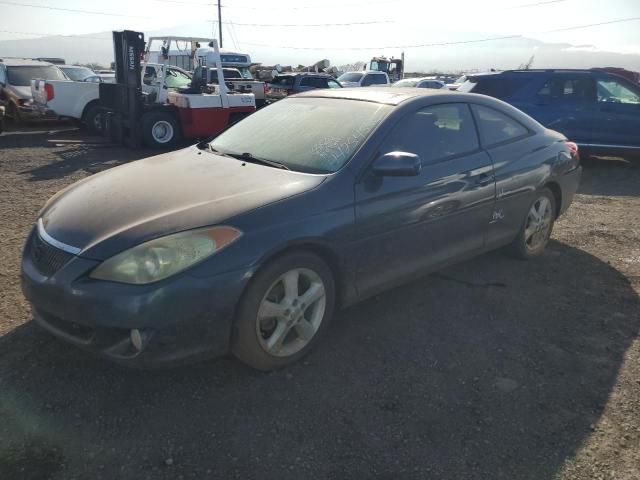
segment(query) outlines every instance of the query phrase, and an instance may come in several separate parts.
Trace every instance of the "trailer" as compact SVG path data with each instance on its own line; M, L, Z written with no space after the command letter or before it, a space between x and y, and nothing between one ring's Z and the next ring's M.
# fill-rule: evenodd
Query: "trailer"
M113 31L115 60L116 82L112 84L103 83L99 85L100 102L109 110L105 116L105 130L110 136L112 141L134 147L144 144L153 148L169 148L182 138L201 139L215 135L232 123L255 111L255 98L253 94L230 92L224 87L219 50L215 39L167 36L163 37L150 37L145 47L144 35L140 32L130 31ZM204 42L211 43L216 54L213 61L218 67L218 85L207 84L194 80L189 87L170 90L166 85L167 59L162 56L157 60L162 66L161 87L152 93L142 92L141 73L147 66L150 49L154 42L160 42L168 47L178 42L189 43L191 52L197 51L196 43Z

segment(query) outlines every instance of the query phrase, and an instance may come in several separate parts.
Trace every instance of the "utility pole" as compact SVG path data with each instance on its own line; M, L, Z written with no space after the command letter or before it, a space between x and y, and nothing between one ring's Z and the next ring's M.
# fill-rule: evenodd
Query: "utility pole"
M219 47L222 48L223 46L222 33L222 29L221 8L221 0L218 0L217 4L218 8L218 14L219 34Z

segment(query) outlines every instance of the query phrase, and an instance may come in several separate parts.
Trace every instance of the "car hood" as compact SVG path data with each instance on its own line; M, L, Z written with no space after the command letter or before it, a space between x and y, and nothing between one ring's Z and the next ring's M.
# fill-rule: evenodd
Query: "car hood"
M47 234L59 242L81 249L80 256L101 260L147 240L183 230L223 223L235 216L314 188L324 181L325 176L300 173L244 162L190 147L183 150L144 159L94 175L72 185L58 194L48 202L40 217Z

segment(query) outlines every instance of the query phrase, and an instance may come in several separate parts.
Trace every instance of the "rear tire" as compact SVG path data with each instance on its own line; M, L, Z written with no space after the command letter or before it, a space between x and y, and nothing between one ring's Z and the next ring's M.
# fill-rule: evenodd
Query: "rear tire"
M86 127L88 132L93 135L102 135L104 130L104 114L107 110L96 103L88 108L83 117L83 123Z
M511 253L516 257L522 259L530 259L540 255L548 243L554 224L557 212L555 197L549 189L545 188L536 193L535 197L530 205L519 233L510 246Z
M158 149L165 148L170 148L174 146L179 139L180 135L179 125L177 120L171 113L159 111L153 111L145 114L142 119L142 137L145 144L149 147Z
M22 125L24 122L19 110L16 105L12 102L10 102L8 108L7 112L7 116L10 117L14 125Z
M276 370L296 362L310 351L326 329L333 315L335 300L335 284L331 270L324 261L312 253L296 252L278 258L265 266L255 275L244 294L236 314L231 342L231 350L236 357L249 366L262 371Z

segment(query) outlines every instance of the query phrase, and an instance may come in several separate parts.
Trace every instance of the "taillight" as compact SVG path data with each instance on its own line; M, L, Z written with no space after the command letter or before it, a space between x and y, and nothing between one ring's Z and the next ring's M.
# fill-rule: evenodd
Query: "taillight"
M567 141L566 144L569 149L571 154L575 159L579 161L579 149L577 144L573 142Z
M264 83L263 86L263 90L265 95L266 95L269 89L267 83Z
M54 97L54 89L52 84L47 84L49 83L45 84L44 89L46 94L46 98L47 102L52 100Z

